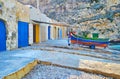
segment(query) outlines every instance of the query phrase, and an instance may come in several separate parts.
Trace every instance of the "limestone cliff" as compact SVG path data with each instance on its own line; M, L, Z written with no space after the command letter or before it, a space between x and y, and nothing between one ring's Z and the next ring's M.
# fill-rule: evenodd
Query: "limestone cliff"
M120 1L118 0L39 0L39 9L49 17L53 19L61 22L65 22L75 27L79 27L79 31L87 31L89 30L92 34L92 32L96 32L100 33L100 36L103 37L107 37L116 38L120 37ZM35 6L33 7L37 7L36 4L37 4L37 0L17 0L25 4L29 4Z

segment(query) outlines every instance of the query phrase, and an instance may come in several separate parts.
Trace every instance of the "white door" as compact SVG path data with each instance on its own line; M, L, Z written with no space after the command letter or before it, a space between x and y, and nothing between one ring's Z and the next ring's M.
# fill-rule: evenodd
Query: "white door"
M29 43L30 45L33 44L33 24L29 24Z

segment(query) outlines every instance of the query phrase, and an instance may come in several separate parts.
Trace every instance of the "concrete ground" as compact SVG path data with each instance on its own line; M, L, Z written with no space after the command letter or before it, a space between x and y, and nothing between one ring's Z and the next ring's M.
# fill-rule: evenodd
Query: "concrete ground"
M71 68L88 72L96 73L97 74L101 74L106 76L113 77L119 79L120 79L120 53L119 51L111 50L108 47L107 49L97 48L94 50L92 50L87 47L80 46L78 45L74 45L68 46L67 44L67 40L49 40L49 41L42 43L38 44L34 44L34 45L22 48L21 48L11 51L0 52L0 79L7 75L11 74L11 73L15 72L23 67L28 63L35 60L36 59L42 61L49 62L55 65L59 65L59 66Z

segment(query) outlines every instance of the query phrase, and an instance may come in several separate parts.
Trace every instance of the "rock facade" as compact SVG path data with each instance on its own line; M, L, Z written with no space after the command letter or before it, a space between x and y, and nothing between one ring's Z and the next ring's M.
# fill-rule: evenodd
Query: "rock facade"
M2 9L1 10L0 15L0 19L1 19L5 22L6 30L6 46L7 50L10 50L18 48L18 21L30 22L29 21L29 8L20 3L15 0L0 0L0 4Z
M6 46L7 50L18 48L17 47L17 24L16 20L17 22L16 17L16 1L14 0L0 0L0 2L2 5L2 10L0 14L0 19L4 20L6 28L6 38L7 36L6 42L6 44L7 48Z
M53 19L61 22L65 22L69 24L71 25L69 26L75 26L81 27L78 29L85 30L89 30L92 34L92 32L96 32L100 33L100 36L103 37L107 37L113 39L114 36L115 40L117 38L120 36L119 30L120 25L118 21L120 20L120 0L39 0L40 4L39 9L49 17ZM32 0L27 0L28 1L22 0L24 1L20 1L25 4L29 4L34 5L38 3L33 3L37 0L33 0L31 1L33 2L29 2ZM17 0L19 1L21 0Z

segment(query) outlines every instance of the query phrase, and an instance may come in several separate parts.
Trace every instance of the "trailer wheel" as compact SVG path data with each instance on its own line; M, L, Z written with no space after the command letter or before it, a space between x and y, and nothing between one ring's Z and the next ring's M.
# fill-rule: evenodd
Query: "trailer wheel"
M70 44L67 45L70 46Z
M95 49L95 45L90 45L89 48L91 49Z

